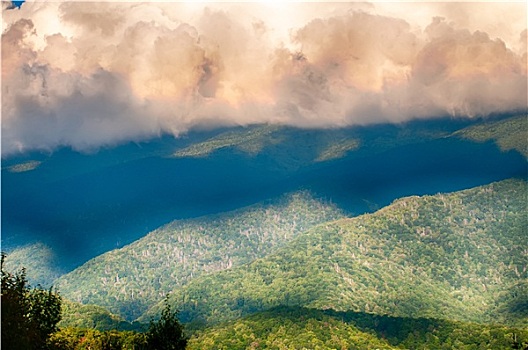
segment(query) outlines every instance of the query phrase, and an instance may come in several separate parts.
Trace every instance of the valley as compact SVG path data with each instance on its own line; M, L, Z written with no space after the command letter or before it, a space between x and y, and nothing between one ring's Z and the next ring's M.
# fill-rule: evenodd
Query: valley
M129 244L168 222L230 211L301 190L311 191L316 198L326 198L350 215L366 213L387 205L399 197L460 190L511 177L522 177L526 172L526 160L518 151L502 151L494 145L492 140L475 142L461 135L462 130L495 122L441 119L411 122L399 125L382 125L322 130L261 126L193 133L179 139L168 137L101 150L96 154L82 154L65 148L51 154L35 153L3 161L2 176L2 246L8 251L30 244L45 244L59 257L57 269L62 273L70 271L98 255ZM515 136L521 150L523 137L526 132L526 117L498 119L511 121L501 133ZM19 172L11 171L25 164L40 164L30 170Z
M31 285L54 286L64 298L60 337L76 337L68 330L87 329L94 338L119 329L124 338L145 330L149 321L160 316L166 296L190 334L190 349L279 347L426 348L460 348L477 342L498 349L528 343L528 296L526 243L528 202L527 163L522 141L528 130L526 117L505 118L473 123L451 120L416 122L404 125L327 130L308 130L262 126L214 132L185 140L158 140L144 146L128 145L91 156L64 151L34 160L19 160L3 167L2 201L10 204L2 217L2 243L9 248L7 266L12 271L26 266ZM44 229L57 233L42 240Z
M525 239L527 226L528 182L520 179L511 179L456 192L401 198L373 213L348 218L332 204L316 200L307 192L290 194L275 202L268 202L219 215L170 223L129 246L102 255L56 281L64 299L63 317L57 339L85 334L95 337L118 336L128 340L137 331L144 331L149 320L159 316L165 294L186 326L190 349L226 348L233 349L289 347L375 349L427 348L434 349L462 348L478 345L485 348L508 349L528 345L527 268ZM184 248L193 252L187 260L179 258ZM78 304L70 299L103 306Z
M527 2L325 1L20 1L2 0L0 177L1 323L1 350L447 350L528 350L528 139Z
M106 253L91 260L82 266L56 280L54 285L69 299L86 304L95 304L100 305L131 320L139 317L166 294L200 276L240 266L259 258L265 257L317 224L344 217L343 213L333 205L313 199L306 191L285 196L275 203L265 203L248 207L231 212L192 219L174 221L150 233L143 238L125 247Z

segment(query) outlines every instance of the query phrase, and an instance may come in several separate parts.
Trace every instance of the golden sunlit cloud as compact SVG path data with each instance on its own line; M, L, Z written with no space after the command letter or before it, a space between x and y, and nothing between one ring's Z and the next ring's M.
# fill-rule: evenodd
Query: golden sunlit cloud
M2 42L2 155L30 149L52 149L63 145L83 150L121 142L151 137L167 132L179 135L196 126L243 125L254 123L278 123L306 127L332 127L445 116L470 117L527 110L526 55L526 3L385 2L359 3L282 2L276 1L244 2L150 2L138 3L110 1L106 2L26 2L18 10L3 3Z

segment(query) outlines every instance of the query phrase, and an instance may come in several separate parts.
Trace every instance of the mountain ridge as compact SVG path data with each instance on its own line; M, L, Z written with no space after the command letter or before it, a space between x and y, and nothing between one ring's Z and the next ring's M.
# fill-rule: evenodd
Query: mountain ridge
M193 219L173 221L133 243L120 249L111 251L91 260L79 268L61 277L56 281L56 285L66 297L79 302L101 305L132 320L140 315L153 300L158 300L174 286L181 286L201 274L226 269L246 263L258 257L263 256L285 243L315 224L343 216L342 212L330 203L315 199L306 190L283 196L275 201L270 201L225 213ZM99 294L102 283L105 293ZM134 267L133 271L128 270L130 266Z
M307 190L231 212L197 219L175 221L153 232L145 247L154 242L161 244L158 233L167 230L184 228L186 224L205 224L204 219L223 227L231 225L235 231L218 233L228 237L242 234L235 218L245 217L243 225L284 213L284 207L299 218L298 209L306 206L304 213L309 216L326 209L327 216L311 218L313 224L262 255L222 270L205 271L170 293L171 304L181 310L180 316L191 333L189 349L227 348L237 349L285 346L333 348L345 346L349 348L463 348L470 346L504 349L528 344L528 287L525 239L527 232L528 182L524 179L509 179L469 189L447 193L399 198L375 212L350 218L331 203L315 199ZM162 304L155 305L132 323L96 305L83 305L66 301L61 328L68 334L76 334L71 327L104 330L143 330L147 321L158 316ZM100 262L87 268L98 274ZM121 287L127 289L125 276L121 276ZM123 266L135 268L125 258Z
M274 348L365 349L469 349L473 348L496 349L522 348L528 344L528 329L507 327L498 325L485 325L444 320L423 318L415 319L351 312L339 312L331 309L325 310L282 306L194 332L189 342L188 349L239 349Z
M392 205L374 213L318 225L274 253L239 267L198 278L170 294L174 305L181 310L184 321L201 320L206 323L237 318L246 314L280 305L301 306L383 314L405 317L441 317L468 322L488 322L492 319L526 325L528 320L525 310L511 320L508 312L500 313L501 305L494 304L517 283L525 284L526 268L522 242L526 235L526 182L522 180L507 180L473 189L435 196L411 197L398 200ZM159 310L159 306L149 311L144 317L155 315ZM517 301L522 300L522 295L517 295Z
M178 139L167 137L100 150L97 154L80 154L66 148L50 154L34 153L2 161L2 244L8 251L37 241L51 248L59 258L60 270L69 271L96 256L135 241L151 231L175 219L184 219L233 210L304 188L313 191L317 196L330 198L342 208L356 214L368 212L401 196L451 191L475 186L527 173L525 158L515 152L502 152L491 140L482 143L452 134L469 126L493 126L495 122L506 122L514 119L523 126L517 130L500 128L500 133L516 134L515 140L523 140L526 118L509 118L468 120L445 119L322 130L260 125L190 133ZM170 157L173 153L201 145L213 145L205 157ZM214 141L225 140L216 148Z

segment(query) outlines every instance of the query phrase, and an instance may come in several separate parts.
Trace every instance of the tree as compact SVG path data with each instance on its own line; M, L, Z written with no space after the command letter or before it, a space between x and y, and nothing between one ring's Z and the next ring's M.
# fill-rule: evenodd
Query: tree
M25 269L14 273L11 273L4 270L5 254L1 254L1 318L2 316L1 342L2 348L14 350L21 349L33 349L38 350L47 348L47 341L50 335L57 330L57 324L60 320L61 316L61 297L50 288L49 290L44 290L40 288L31 289L27 282Z
M155 322L151 320L147 336L148 349L159 350L176 350L185 349L188 340L184 333L183 327L178 319L178 310L172 310L167 297L165 300L165 306L160 319Z

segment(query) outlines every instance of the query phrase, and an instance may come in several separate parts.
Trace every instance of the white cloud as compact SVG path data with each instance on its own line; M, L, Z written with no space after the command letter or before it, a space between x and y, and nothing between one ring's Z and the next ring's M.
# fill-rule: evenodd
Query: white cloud
M266 122L311 127L328 127L441 116L447 114L469 117L516 110L526 110L526 3L520 3L292 3L215 3L27 2L19 9L3 10L2 59L2 152L4 156L26 149L52 149L59 146L69 146L81 150L93 150L100 146L158 135L163 132L179 134L199 125L233 125Z

